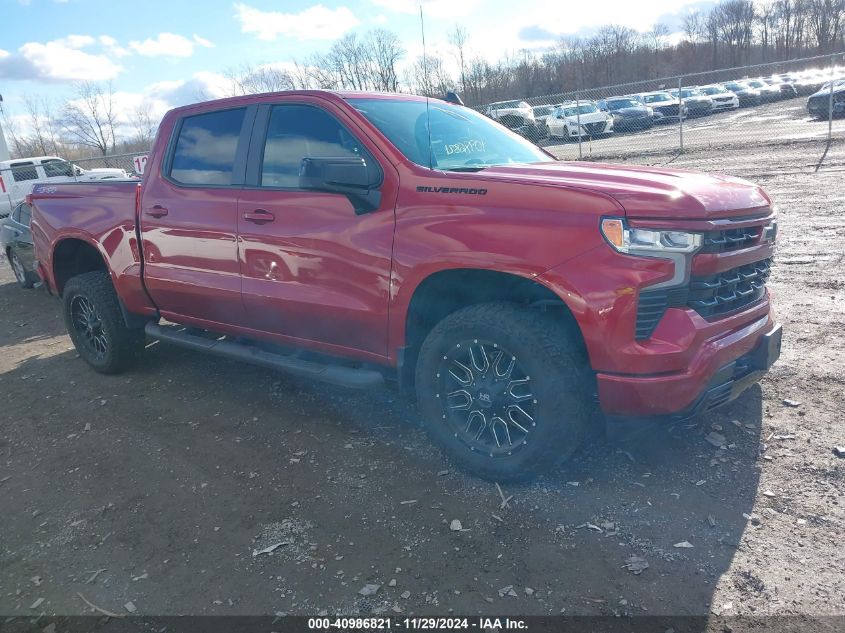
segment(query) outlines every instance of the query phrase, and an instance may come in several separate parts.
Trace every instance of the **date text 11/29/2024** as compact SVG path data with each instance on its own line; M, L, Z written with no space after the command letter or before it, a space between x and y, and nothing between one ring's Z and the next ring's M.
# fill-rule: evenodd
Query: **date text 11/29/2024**
M471 618L459 617L417 617L395 618L384 617L352 618L347 617L339 618L308 618L308 629L316 631L327 630L357 631L372 630L422 630L435 631L458 630L498 631L515 630L527 630L527 624L524 619L516 618L484 617Z

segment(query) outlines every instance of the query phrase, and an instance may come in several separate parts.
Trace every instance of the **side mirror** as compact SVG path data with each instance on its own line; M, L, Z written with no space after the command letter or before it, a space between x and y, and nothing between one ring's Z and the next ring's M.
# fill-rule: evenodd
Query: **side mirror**
M380 178L375 178L364 159L357 157L337 157L335 158L303 158L300 166L299 187L306 190L343 194L349 198L358 214L374 211L379 205L382 194L375 188L380 185Z

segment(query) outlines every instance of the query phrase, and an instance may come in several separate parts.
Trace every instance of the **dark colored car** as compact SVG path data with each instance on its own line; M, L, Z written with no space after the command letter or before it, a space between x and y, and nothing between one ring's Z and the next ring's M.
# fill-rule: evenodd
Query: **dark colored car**
M797 88L792 81L780 78L781 77L771 77L762 81L773 87L777 87L779 89L781 98L786 99L794 98L798 96L798 92Z
M746 107L759 105L762 101L761 95L760 91L743 82L737 81L723 83L724 87L738 96L740 107Z
M610 98L599 101L598 105L600 109L612 115L614 120L614 130L621 131L651 128L654 124L653 111L650 107L646 106L631 98L625 97L620 97L616 98Z
M779 87L771 85L760 79L752 79L743 81L750 87L759 91L761 102L771 102L779 100L783 97Z
M631 98L652 109L654 113L654 119L655 123L660 123L672 121L677 121L688 116L689 110L686 105L681 106L680 101L667 91L653 91L655 92L641 93L630 95Z
M817 92L810 96L807 103L807 108L809 113L816 118L825 119L829 118L829 110L831 98L831 88L829 83L820 88ZM845 115L845 78L834 82L833 89L833 116L839 116Z
M35 271L33 241L30 230L31 208L29 204L22 202L13 208L9 216L4 219L0 220L0 247L8 260L19 284L24 288L32 288L39 279Z
M712 98L705 94L695 86L688 88L684 88L679 92L677 89L668 91L676 98L679 98L679 93L687 109L689 116L703 116L712 113L715 109L715 104Z

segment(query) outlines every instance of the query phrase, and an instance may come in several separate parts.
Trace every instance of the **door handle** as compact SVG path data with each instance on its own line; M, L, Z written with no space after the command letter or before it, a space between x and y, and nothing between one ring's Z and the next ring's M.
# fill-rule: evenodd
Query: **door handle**
M153 207L146 210L146 214L155 218L159 218L164 216L168 214L168 209L160 205L154 205Z
M275 220L275 216L271 213L263 209L256 209L251 212L244 212L242 216L244 220L259 224L271 222Z

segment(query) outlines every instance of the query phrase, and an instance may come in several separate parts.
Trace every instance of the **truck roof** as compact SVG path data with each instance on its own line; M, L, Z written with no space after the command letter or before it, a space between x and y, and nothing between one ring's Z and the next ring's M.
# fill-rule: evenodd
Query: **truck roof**
M24 162L33 162L39 164L45 161L50 161L59 160L63 161L66 160L56 156L37 156L33 157L24 157L2 161L0 161L0 168L7 168L14 164Z
M193 109L199 106L206 107L224 107L229 104L234 105L239 105L247 103L257 98L264 98L275 95L284 96L295 96L318 97L336 101L344 101L348 99L384 99L408 101L425 101L426 97L417 95L398 93L374 91L334 90L312 90L295 90L261 93L231 97L199 102L178 107L171 110L171 112L179 112ZM430 101L435 101L439 103L448 103L441 99L429 98Z

